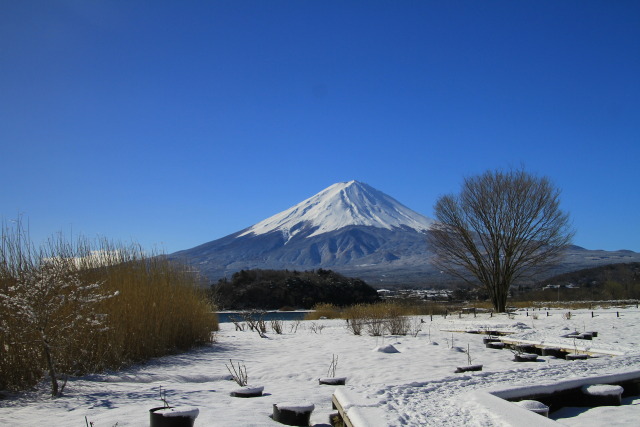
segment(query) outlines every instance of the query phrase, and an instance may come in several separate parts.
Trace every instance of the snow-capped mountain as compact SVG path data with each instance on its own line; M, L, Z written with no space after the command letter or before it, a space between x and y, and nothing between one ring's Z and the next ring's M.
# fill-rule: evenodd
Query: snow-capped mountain
M170 257L185 260L213 280L226 276L242 269L299 269L329 268L339 271L357 270L352 275L358 276L363 272L383 268L386 273L389 267L404 269L417 263L425 263L426 240L425 234L434 221L410 209L386 194L366 184L356 181L349 181L335 184L294 206L241 231L187 250L174 253Z
M440 273L429 261L433 254L429 249L424 235L435 221L413 211L388 195L357 180L335 184L294 206L234 234L168 256L185 262L198 270L212 282L243 269L279 269L304 270L328 268L352 277L360 277L375 286L414 285L427 287L453 281L450 277ZM640 262L640 254L629 251L592 251L574 246L568 250L562 264L549 271L549 275L600 265L623 262Z
M355 181L349 181L335 184L308 199L249 228L238 236L261 235L276 232L281 232L287 241L299 234L307 238L338 230L350 226L363 226L381 228L389 230L400 228L409 228L419 232L426 231L433 224L432 220L411 210L391 197L366 184Z

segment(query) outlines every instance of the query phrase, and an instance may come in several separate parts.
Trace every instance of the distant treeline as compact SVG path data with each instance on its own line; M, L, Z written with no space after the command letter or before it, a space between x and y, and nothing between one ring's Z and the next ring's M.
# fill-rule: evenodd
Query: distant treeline
M285 307L309 309L320 303L327 303L339 306L346 306L361 303L371 303L379 300L377 291L360 279L349 278L330 270L321 269L303 272L284 270L242 270L234 274L230 280L223 278L210 287L210 295L220 309L279 309Z
M510 301L601 301L624 300L640 300L640 263L634 263L621 263L611 264L574 271L547 278L534 284L521 285L513 286L510 291ZM465 284L461 284L452 290L449 299L453 301L484 301L488 299L488 292L483 287L475 287Z
M570 272L555 276L540 283L543 285L563 285L572 284L580 286L592 286L605 283L609 281L617 282L624 286L635 284L640 284L640 263L637 262L633 263L622 263L612 264Z
M618 263L580 270L559 275L546 279L538 284L537 289L529 289L521 295L521 298L544 301L567 300L589 300L593 301L604 300L640 299L640 263ZM539 288L546 287L546 289Z

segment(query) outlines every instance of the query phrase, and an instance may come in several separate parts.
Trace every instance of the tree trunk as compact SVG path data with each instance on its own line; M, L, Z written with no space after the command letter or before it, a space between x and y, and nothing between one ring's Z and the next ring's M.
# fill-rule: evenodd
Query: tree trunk
M507 293L510 286L506 286L507 291L505 292L501 291L506 288L505 287L504 285L499 285L497 289L496 290L496 295L497 303L495 309L496 307L497 312L502 313L506 312Z
M492 302L496 313L502 313L506 312L506 302L499 300L493 300Z
M506 295L502 295L499 286L495 286L494 288L487 286L487 290L489 290L491 298L492 303L496 312L498 313L502 313L506 312L506 302L507 298Z
M48 367L51 380L51 393L52 397L58 397L58 384L54 365L50 347L47 341L43 339L43 348L45 355Z

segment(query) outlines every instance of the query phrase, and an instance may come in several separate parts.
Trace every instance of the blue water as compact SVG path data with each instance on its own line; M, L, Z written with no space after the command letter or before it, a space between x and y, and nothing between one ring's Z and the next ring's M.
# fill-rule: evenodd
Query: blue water
M292 320L303 320L305 315L309 312L305 311L269 311L263 316L263 320L267 321L276 320L281 320L285 321ZM230 317L241 318L242 312L218 312L218 319L220 323L227 323L231 322Z

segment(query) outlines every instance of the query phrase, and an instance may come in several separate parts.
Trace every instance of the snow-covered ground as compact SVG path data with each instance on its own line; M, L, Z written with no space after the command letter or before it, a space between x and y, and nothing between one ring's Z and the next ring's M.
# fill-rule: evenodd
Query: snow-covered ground
M337 387L342 387L380 409L382 425L411 426L509 425L500 412L479 404L470 395L475 391L521 387L589 376L599 376L640 370L640 310L633 308L595 309L595 318L588 310L574 311L570 319L563 318L566 311L521 311L512 319L505 315L469 314L462 317L423 316L422 330L415 336L355 336L346 329L344 320L305 321L300 323L286 322L282 336L271 332L263 339L256 332L236 331L233 324L222 324L215 344L183 354L165 357L121 371L70 379L63 397L54 400L47 397L46 383L37 391L0 400L0 425L22 426L45 425L84 426L86 417L96 427L149 425L149 409L160 405L159 388L165 389L168 402L174 406L195 406L200 410L195 426L278 426L270 417L274 404L304 400L316 406L311 418L312 425L328 425L332 410L331 397ZM574 340L561 337L571 331L597 331L599 336L591 341L575 340L575 347L604 352L601 356L583 361L568 361L551 357L540 357L537 363L516 363L510 350L486 350L481 336L458 331L494 329L515 332L509 338L574 348ZM565 408L551 415L561 424L587 426L612 425L636 425L640 412L640 400L626 400L627 406L586 409ZM232 381L226 367L230 359L245 365L250 385L264 386L264 396L255 398L238 398L229 395L238 386ZM318 385L318 378L326 376L334 354L338 357L337 376L347 376L347 386ZM467 347L473 364L483 364L483 371L454 374L456 367L468 365ZM398 352L380 351L393 346Z

